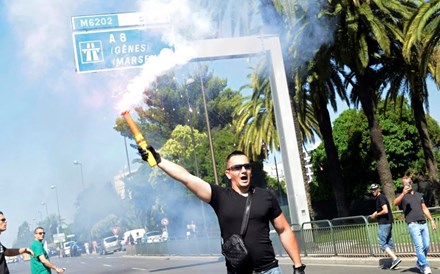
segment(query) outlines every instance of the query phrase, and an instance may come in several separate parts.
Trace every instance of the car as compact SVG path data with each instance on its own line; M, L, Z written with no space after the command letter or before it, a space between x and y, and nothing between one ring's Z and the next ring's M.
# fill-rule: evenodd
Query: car
M111 236L103 239L102 240L100 246L100 253L103 255L110 253L111 253L122 250L122 246L120 241L117 236Z
M161 236L163 236L163 232L159 231L151 231L147 232L143 235L142 240L143 243L154 243L166 241L166 239Z
M74 244L76 242L72 241L68 241L63 243L63 257L71 256L71 248Z
M5 256L6 261L8 264L13 263L17 263L19 262L19 258L18 256L14 256L10 257L11 256Z

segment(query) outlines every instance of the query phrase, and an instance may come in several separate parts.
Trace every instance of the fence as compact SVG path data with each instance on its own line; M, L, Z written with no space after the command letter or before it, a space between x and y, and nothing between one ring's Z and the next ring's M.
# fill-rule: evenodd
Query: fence
M364 216L353 216L344 218L337 218L329 220L321 220L303 223L302 225L293 225L292 228L296 236L302 254L306 256L348 256L353 257L384 256L383 252L380 250L377 238L377 234L378 226L376 222L371 222ZM131 246L127 246L127 254L132 255L177 255L186 256L209 255L221 255L220 245L222 240L218 237L187 239L176 239L160 243L145 243ZM395 218L392 231L393 239L399 256L414 256L414 250L411 238L408 231L407 225L403 219L402 212L394 212ZM431 242L429 256L440 257L440 237L439 230L433 231L428 223L430 231L430 238ZM277 256L287 256L275 231L271 231L270 236ZM440 223L440 217L433 217L438 227ZM440 208L431 208L432 211Z

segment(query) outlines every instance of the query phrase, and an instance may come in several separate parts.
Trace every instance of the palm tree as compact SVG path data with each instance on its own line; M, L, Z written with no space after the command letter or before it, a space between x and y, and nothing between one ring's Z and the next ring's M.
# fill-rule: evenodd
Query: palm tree
M268 74L267 70L267 66L264 66L265 62L261 62L260 64L250 76L251 80L250 86L244 86L252 88L252 95L248 100L234 111L234 125L238 134L240 137L238 147L244 151L250 158L255 160L261 156L267 157L267 148L271 151L279 150L279 144L278 133L276 129L274 111Z
M372 146L377 164L377 169L384 193L390 201L394 199L394 190L392 176L386 154L381 130L376 113L377 104L380 92L386 84L383 73L382 61L392 55L393 41L403 41L403 31L399 23L411 14L409 8L398 0L379 0L371 1L349 0L331 0L330 5L333 13L339 20L335 40L334 54L337 62L348 67L350 71L346 81L347 86L352 85L351 100L356 104L360 102L368 121Z
M403 45L403 64L398 64L401 68L405 68L400 75L400 81L404 83L407 88L403 90L408 92L411 100L411 104L416 125L419 135L425 158L426 167L430 178L433 183L436 194L436 203L438 204L440 197L440 186L438 178L438 168L427 127L426 115L424 105L428 110L428 91L426 81L428 74L439 84L440 82L440 73L438 56L440 33L440 17L438 11L440 7L440 0L425 2L419 6L405 26L405 39Z
M297 70L296 76L299 80L298 81L296 100L299 106L299 113L303 113L305 107L311 104L313 112L313 118L318 122L320 136L324 144L327 158L327 167L329 178L329 182L331 183L336 203L337 212L339 217L348 216L349 212L346 202L346 195L343 184L342 175L338 153L333 137L331 120L327 105L330 104L336 112L336 95L347 101L344 85L340 77L341 71L331 59L331 48L327 47L322 47L313 60L309 62L307 67L304 72ZM304 118L304 115L299 116Z

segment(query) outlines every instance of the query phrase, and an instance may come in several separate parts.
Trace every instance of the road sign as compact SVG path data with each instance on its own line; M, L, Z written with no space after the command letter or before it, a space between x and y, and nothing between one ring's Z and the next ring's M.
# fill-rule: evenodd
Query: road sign
M92 15L84 16L78 16L72 17L72 27L74 31L84 30L101 29L113 28L126 27L143 26L148 25L148 26L165 24L170 24L170 17L168 11L156 10L152 10L147 13L139 12L124 13L112 14Z
M60 233L56 234L53 234L53 237L54 243L60 243L65 242L66 238L64 233Z
M79 32L73 33L76 69L78 73L93 72L101 70L110 70L139 67L145 65L151 55L158 55L163 48L173 48L161 40L161 35L159 29L155 28L125 28L127 29L109 30L103 30L84 32Z
M166 218L162 218L161 223L163 226L167 226L169 224L169 220Z

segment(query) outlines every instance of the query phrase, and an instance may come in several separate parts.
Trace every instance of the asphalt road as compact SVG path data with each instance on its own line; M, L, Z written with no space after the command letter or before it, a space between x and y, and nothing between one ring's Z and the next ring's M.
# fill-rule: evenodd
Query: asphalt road
M226 273L223 258L217 257L149 257L140 256L138 257L131 256L127 256L123 253L118 253L103 256L95 255L84 255L80 257L70 258L50 258L56 265L67 268L65 274L98 274L102 273L111 274L115 273L134 274L150 273L167 274L171 274ZM382 269L377 266L365 265L349 265L314 262L306 267L306 274L349 274L386 273L390 273L388 269ZM30 262L21 262L19 263L8 264L11 274L30 274ZM401 273L409 274L414 273L419 273L415 267L402 267L392 272L396 274ZM292 273L292 268L290 263L286 260L281 260L280 263L284 274ZM433 273L440 273L440 270L433 270Z

